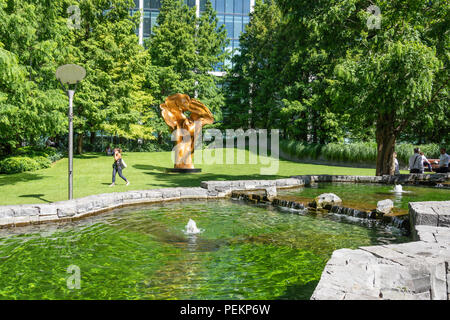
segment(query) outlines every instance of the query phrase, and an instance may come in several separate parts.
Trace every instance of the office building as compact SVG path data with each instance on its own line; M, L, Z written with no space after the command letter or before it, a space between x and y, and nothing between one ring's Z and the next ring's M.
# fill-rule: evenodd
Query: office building
M224 24L228 33L229 45L227 49L234 53L239 52L239 39L240 33L244 31L245 26L249 23L249 15L253 8L255 0L210 0L214 9L217 11L217 16L220 24ZM132 14L140 9L143 14L139 28L135 31L139 37L139 41L142 45L145 39L149 37L154 26L161 6L162 0L135 0L136 8L132 10ZM191 7L196 7L198 17L204 11L206 0L185 0L186 4Z

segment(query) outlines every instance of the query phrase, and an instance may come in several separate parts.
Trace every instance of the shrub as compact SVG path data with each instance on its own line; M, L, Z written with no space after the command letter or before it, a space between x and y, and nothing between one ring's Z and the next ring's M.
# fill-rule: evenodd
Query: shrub
M54 154L48 157L48 158L51 162L51 163L55 162L59 160L64 157L63 153L62 153L58 151Z
M38 164L39 165L39 169L49 168L50 167L52 162L51 161L50 159L42 156L38 156L33 158Z
M8 173L6 174L14 173L18 173L28 171L33 171L39 169L40 169L40 164L34 159L27 157L10 157L0 161L0 173Z

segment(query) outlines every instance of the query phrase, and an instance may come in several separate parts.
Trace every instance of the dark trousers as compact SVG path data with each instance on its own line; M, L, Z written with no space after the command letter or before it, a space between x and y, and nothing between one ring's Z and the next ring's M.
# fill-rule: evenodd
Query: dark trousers
M126 178L123 176L122 171L122 167L120 166L113 166L113 171L112 182L115 183L116 174L118 173L121 178L125 181L128 182Z
M448 173L449 171L449 167L440 167L436 169L436 173Z
M424 167L427 166L430 173L431 171L432 173L432 167L430 163L425 162L423 163Z
M421 174L424 172L422 170L418 169L412 169L411 168L410 173L416 173Z

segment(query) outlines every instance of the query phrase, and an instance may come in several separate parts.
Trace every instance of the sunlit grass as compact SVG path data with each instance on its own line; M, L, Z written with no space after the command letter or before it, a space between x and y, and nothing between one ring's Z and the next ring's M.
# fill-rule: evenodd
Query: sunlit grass
M295 175L316 174L361 175L375 175L375 169L341 167L298 163L280 160L278 172L270 175L261 175L261 168L268 168L271 164L261 164L259 157L256 164L249 163L249 152L245 151L246 164L225 164L211 164L195 165L203 171L195 174L167 174L164 169L173 167L170 152L152 153L125 153L124 158L128 166L124 171L124 175L131 181L130 186L126 187L124 182L117 174L115 187L110 188L112 172L112 157L97 153L89 153L74 159L74 197L77 198L95 194L159 188L166 187L198 187L203 180L272 179L288 177ZM67 200L67 175L68 159L63 159L53 164L51 168L18 174L6 175L0 175L0 205L41 203ZM223 158L227 156L223 149Z

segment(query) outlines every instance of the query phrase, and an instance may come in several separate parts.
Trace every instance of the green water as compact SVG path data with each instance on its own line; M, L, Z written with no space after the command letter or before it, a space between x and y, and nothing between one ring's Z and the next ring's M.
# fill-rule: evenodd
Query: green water
M394 185L376 184L350 183L321 183L314 184L309 187L281 191L278 195L282 198L284 197L292 199L298 198L300 201L309 199L311 200L323 193L334 193L340 197L343 202L343 206L359 209L366 209L368 210L375 209L378 201L386 199L391 199L394 203L396 213L408 213L408 202L435 201L446 201L450 200L450 190L446 189L440 189L431 187L403 186L403 193L398 193L392 192Z
M247 205L229 200L217 201L190 201L119 210L78 222L62 225L47 225L0 231L0 299L309 299L319 279L325 265L334 250L375 244L404 242L410 239L390 231L334 221L329 217L302 215ZM70 290L67 286L67 268L71 265L79 266L81 274L81 289ZM183 231L190 217L203 232L195 236L185 235Z

